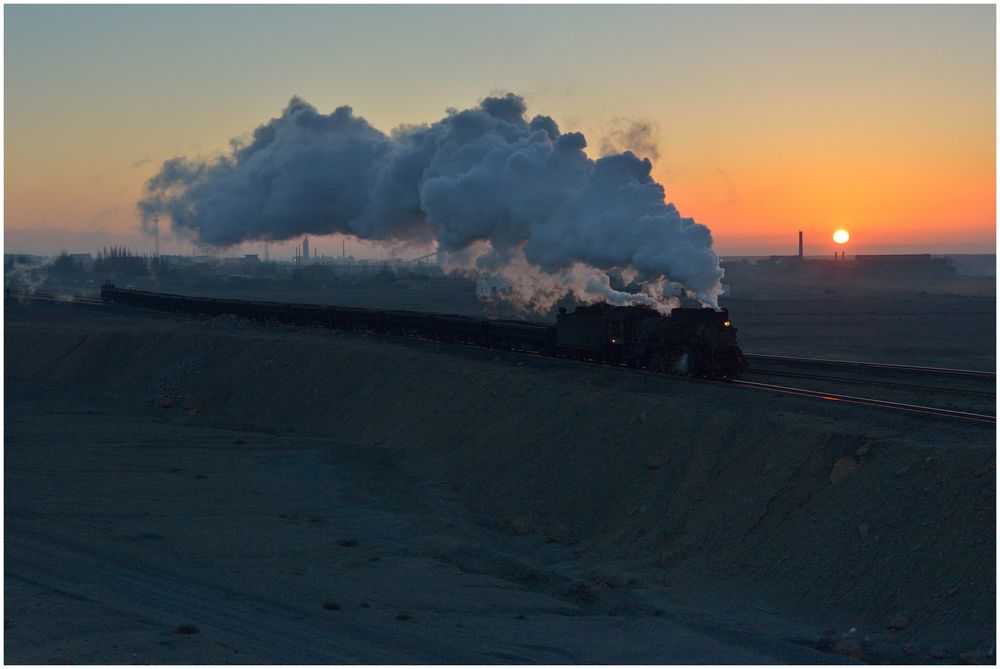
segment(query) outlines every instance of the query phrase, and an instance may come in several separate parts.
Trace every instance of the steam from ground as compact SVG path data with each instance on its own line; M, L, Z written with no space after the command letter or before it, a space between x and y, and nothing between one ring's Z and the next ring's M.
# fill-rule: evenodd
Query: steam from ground
M485 98L476 108L452 112L432 125L401 127L386 136L343 105L326 116L297 96L280 115L257 128L248 142L234 142L231 154L210 161L169 159L149 182L139 208L148 231L155 216L168 216L175 232L204 244L222 247L253 240L284 240L302 235L345 234L372 241L436 245L448 254L449 269L478 269L502 275L517 287L513 298L542 311L568 293L583 301L605 300L618 304L645 303L665 311L676 305L682 291L709 306L716 306L722 274L709 229L682 215L666 200L663 187L651 178L651 162L628 151L592 160L583 152L587 142L581 133L561 133L553 119L542 115L526 120L524 101L517 95ZM631 276L643 288L640 294L623 293L610 287L609 270Z
M47 258L40 262L23 261L5 262L4 273L4 281L5 287L13 292L24 294L35 294L45 285L59 256L55 255Z

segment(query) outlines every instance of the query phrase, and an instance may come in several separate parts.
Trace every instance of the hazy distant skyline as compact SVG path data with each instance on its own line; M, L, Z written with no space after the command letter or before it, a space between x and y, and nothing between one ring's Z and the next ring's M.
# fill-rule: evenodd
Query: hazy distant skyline
M487 95L509 91L524 95L530 114L550 114L564 130L584 131L594 158L604 147L643 149L654 162L653 174L681 212L710 227L720 255L794 253L796 230L805 230L808 253L833 251L829 236L837 226L852 231L848 252L994 252L995 242L995 6L300 6L5 6L5 230L33 230L9 235L5 249L41 252L30 239L54 237L38 230L96 231L111 239L136 239L142 185L168 157L211 155L228 149L228 142L280 113L291 95L300 95L326 113L345 103L381 130L438 119L447 107L468 108ZM615 132L634 120L651 122L655 148L619 145ZM47 249L92 252L75 242ZM337 253L340 240L322 239L317 243Z

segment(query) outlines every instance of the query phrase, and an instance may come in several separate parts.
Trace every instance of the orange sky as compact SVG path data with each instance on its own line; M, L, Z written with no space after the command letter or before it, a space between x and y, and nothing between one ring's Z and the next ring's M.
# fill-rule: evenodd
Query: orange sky
M525 96L530 112L552 115L564 130L585 131L596 158L604 135L634 119L651 121L659 154L653 172L682 213L711 227L720 255L795 253L797 229L806 232L806 253L833 253L832 232L839 226L851 231L847 252L993 252L996 244L995 8L991 6L899 6L387 7L6 7L5 226L9 250L31 237L16 230L65 229L135 235L141 186L165 159L176 155L203 156L228 149L228 141L279 113L290 96L298 93L324 111L345 103L385 132L401 123L434 121L449 107L471 107L485 95L509 89Z

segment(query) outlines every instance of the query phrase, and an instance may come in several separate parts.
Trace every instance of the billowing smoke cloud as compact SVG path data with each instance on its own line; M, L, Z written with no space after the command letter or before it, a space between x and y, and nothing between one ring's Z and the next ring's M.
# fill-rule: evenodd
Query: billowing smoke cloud
M209 161L171 158L149 182L139 208L147 228L155 216L168 216L175 232L211 246L227 246L250 240L283 240L302 235L340 233L375 241L436 245L450 254L452 269L486 269L510 279L526 304L541 310L568 293L584 301L603 299L617 304L644 303L666 310L676 305L682 291L707 305L716 306L722 274L708 228L684 217L666 200L663 187L651 178L651 162L628 151L592 160L583 152L587 142L581 133L561 133L553 119L541 115L527 121L523 99L510 94L483 100L477 108L452 112L432 125L398 128L390 136L378 131L344 105L326 116L298 97L292 99L282 114L257 128L249 142L234 142L231 154ZM611 289L607 271L629 274L643 289L638 295Z

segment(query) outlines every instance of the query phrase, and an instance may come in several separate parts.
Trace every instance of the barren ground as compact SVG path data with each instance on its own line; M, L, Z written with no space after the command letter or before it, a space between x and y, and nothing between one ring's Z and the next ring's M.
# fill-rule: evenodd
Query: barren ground
M250 323L231 318L197 320L114 307L9 303L5 309L5 662L301 663L354 662L800 663L849 661L956 662L962 653L987 652L995 642L995 433L994 429L755 393L744 389L440 344ZM954 345L991 367L992 350L974 340ZM893 616L906 616L902 630L886 629Z

